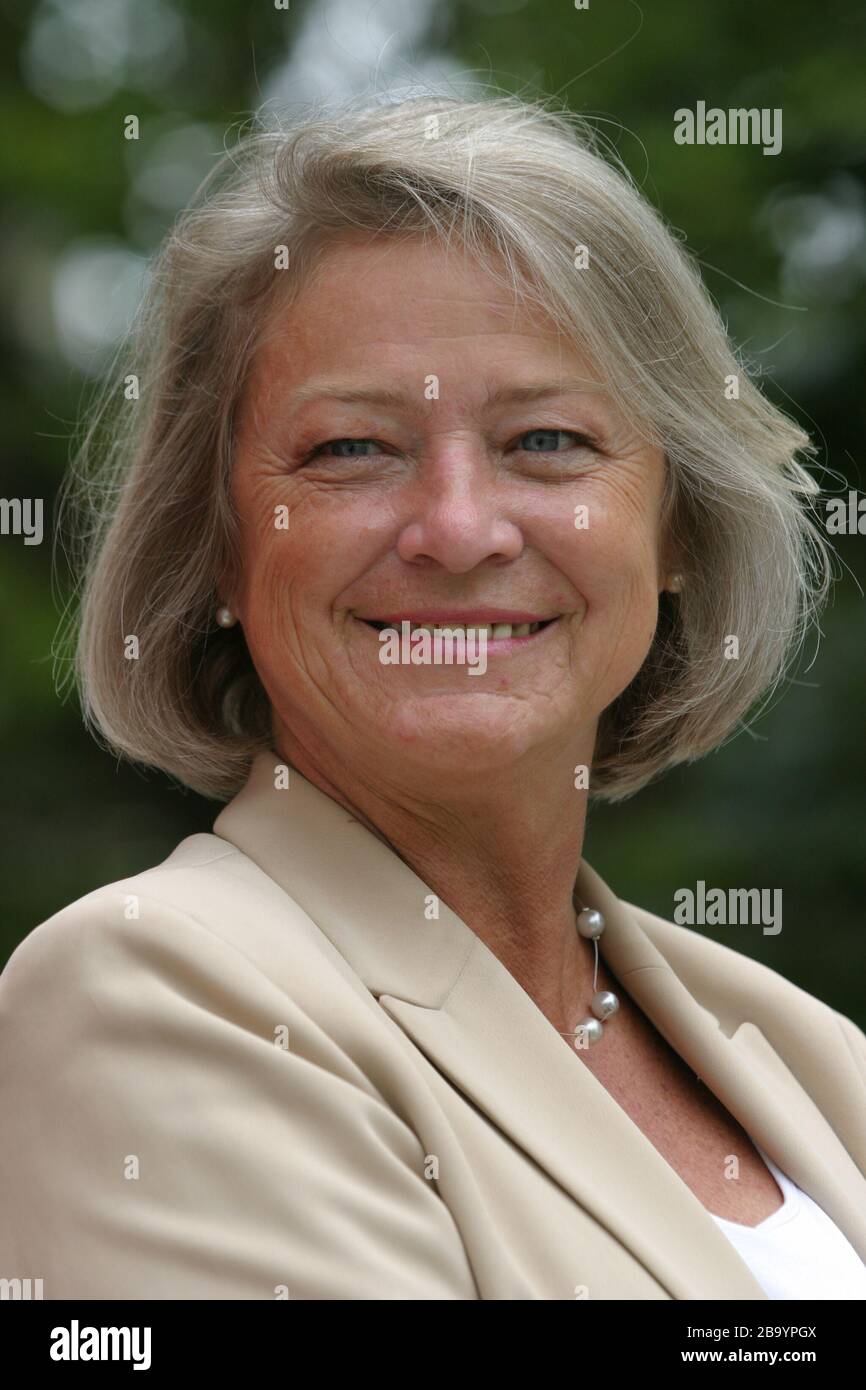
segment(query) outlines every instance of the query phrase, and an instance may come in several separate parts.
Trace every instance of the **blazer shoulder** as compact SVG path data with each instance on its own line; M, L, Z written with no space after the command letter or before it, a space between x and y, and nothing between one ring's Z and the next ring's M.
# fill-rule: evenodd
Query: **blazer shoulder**
M272 979L286 961L309 964L314 957L316 970L349 968L304 909L240 850L214 834L199 833L182 840L160 863L96 888L59 909L29 932L13 951L0 978L0 993L48 966L54 971L69 969L79 976L86 963L93 965L100 953L111 952L118 967L123 959L132 969L144 965L148 947L159 941L168 949L186 944L191 955L227 971L234 970L240 957L257 972ZM151 954L149 968L157 963Z
M702 935L695 927L674 923L635 904L623 903L682 982L699 1001L716 1015L725 1031L730 1034L743 1022L760 1023L762 1017L792 1013L805 1025L807 1019L841 1025L848 1044L853 1048L862 1070L866 1071L866 1037L852 1020L778 971L735 948Z
M150 1048L161 1031L176 1039L218 1033L228 1051L240 1050L251 1034L273 1046L280 1028L308 1041L310 1059L367 1092L378 1089L356 1059L388 1045L386 1017L363 983L304 909L241 851L216 836L200 834L181 842L161 864L99 887L68 904L35 927L14 950L0 976L0 1074L9 1084L9 1060L15 1056L23 1076L22 1054L45 1060L75 1038L107 1051L120 1035L147 1037ZM39 1048L25 1041L35 1032L40 1036Z
M135 990L163 989L166 1009L181 1001L183 992L171 989L183 977L190 986L204 977L237 977L243 964L236 949L213 932L201 914L191 910L186 898L191 866L186 862L180 879L161 865L100 886L69 903L35 926L13 950L0 977L0 1025L13 1028L30 1010L45 1016L47 1024L58 1006L65 1018L72 1008L88 1013L121 1010Z
M383 1096L375 1063L382 1051L372 1001L327 966L315 929L300 907L238 851L206 835L181 844L163 864L85 894L36 927L12 954L0 981L0 1186L17 1197L0 1216L0 1269L44 1272L47 1298L270 1298L285 1281L294 1297L476 1297L474 1278L452 1216L424 1174L424 1147L411 1125ZM337 1192L341 1220L332 1219Z
M0 977L0 1054L4 1037L23 1037L29 1025L41 1019L45 1042L62 1047L62 1036L80 1030L95 1040L131 1026L131 1020L149 1018L180 1033L204 1023L237 1040L252 1028L273 1041L275 1028L291 1025L292 1036L309 1035L317 1061L365 1089L376 1089L361 1059L392 1057L395 1028L352 967L300 905L246 855L217 836L200 834L181 842L162 863L84 894L35 927L13 952Z

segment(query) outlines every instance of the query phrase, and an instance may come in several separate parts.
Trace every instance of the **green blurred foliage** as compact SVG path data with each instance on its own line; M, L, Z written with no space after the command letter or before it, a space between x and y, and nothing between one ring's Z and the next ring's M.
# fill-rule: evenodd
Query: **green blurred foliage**
M585 11L564 0L483 0L430 4L407 0L385 11L399 40L404 19L409 37L400 77L425 59L527 97L555 94L595 121L651 200L696 254L737 347L761 368L766 392L805 425L822 448L818 472L833 489L863 488L866 255L866 117L862 81L866 11L859 0L841 0L830 9L800 0L634 3L592 0ZM109 237L143 257L151 252L181 204L143 209L129 198L135 164L120 132L127 113L139 115L144 133L201 124L215 158L227 133L257 107L269 77L301 51L339 86L348 70L355 87L384 86L378 62L356 61L310 2L282 11L246 0L189 0L173 9L183 37L160 82L116 84L101 101L66 110L32 87L33 33L55 23L62 7L44 2L26 8L0 4L0 122L7 133L0 155L6 198L2 221L3 333L1 495L45 497L47 538L41 547L0 535L0 589L5 615L0 715L3 740L1 954L61 906L93 888L163 859L183 835L210 828L219 807L177 788L161 775L117 764L85 734L75 701L57 699L51 646L67 579L60 563L53 584L50 516L94 365L69 357L59 340L55 280L66 249L87 237ZM701 929L764 962L866 1026L862 919L866 753L863 600L866 536L839 541L840 573L817 653L813 641L796 679L759 720L709 758L672 774L625 805L593 811L586 856L622 896L670 918L676 888L695 886L784 888L782 934L764 937L759 926ZM680 146L673 141L673 112L703 99L708 106L782 108L784 141L777 157L752 146ZM357 0L353 9L362 28L377 7Z

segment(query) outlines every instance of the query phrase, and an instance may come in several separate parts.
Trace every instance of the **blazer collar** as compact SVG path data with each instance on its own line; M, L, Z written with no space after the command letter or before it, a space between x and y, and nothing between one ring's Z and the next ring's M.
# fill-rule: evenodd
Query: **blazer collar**
M429 914L436 895L392 849L293 767L286 790L273 786L279 755L269 749L255 756L247 783L214 821L214 833L236 846L292 897L326 935L391 1017L441 1072L640 1260L674 1299L762 1299L765 1293L707 1210L553 1027L500 961L463 921L439 899L437 919ZM603 912L607 926L599 945L606 963L643 1012L770 1157L827 1212L866 1260L866 1183L831 1128L756 1026L746 1020L729 1039L715 1016L688 991L632 914L587 863L581 862L574 894Z

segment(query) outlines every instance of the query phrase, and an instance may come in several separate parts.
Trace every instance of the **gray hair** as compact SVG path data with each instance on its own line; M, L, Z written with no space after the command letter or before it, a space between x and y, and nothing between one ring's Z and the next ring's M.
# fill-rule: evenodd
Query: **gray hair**
M237 566L239 534L229 495L236 412L272 308L299 294L317 262L346 230L457 240L518 296L540 306L598 367L616 404L667 457L663 525L683 557L684 589L661 597L656 637L641 671L601 717L591 776L591 794L613 801L627 797L663 769L716 748L786 673L832 580L829 547L808 510L820 487L796 457L817 452L808 434L763 395L736 354L694 262L584 118L550 104L499 94L471 99L431 94L399 101L367 97L306 113L283 129L251 129L220 159L158 249L139 310L94 403L61 497L62 524L71 515L69 551L80 566L80 610L64 616L67 671L75 673L87 727L109 750L162 770L206 796L227 799L243 785L253 753L271 745L271 710L240 628L217 628L218 576ZM126 400L120 382L132 372L141 382L140 400ZM722 645L731 635L739 639L739 658L725 660ZM287 269L275 270L275 249L287 247ZM588 248L588 268L575 269L580 245ZM140 659L129 659L128 639L135 638Z

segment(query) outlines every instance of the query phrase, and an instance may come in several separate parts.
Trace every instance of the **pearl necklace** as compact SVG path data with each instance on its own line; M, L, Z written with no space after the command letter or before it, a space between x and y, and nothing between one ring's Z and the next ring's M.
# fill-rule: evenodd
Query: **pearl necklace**
M603 1035L603 1023L619 1009L619 1000L612 991L603 990L594 992L591 1002L592 1018L584 1018L572 1032L558 1031L564 1036L573 1037L575 1050L579 1050L600 1041ZM598 940L605 928L605 921L601 912L591 908L583 908L578 915L576 925L581 937L593 941L595 952L593 990L596 991L599 953Z

